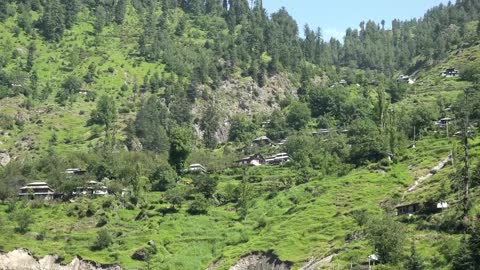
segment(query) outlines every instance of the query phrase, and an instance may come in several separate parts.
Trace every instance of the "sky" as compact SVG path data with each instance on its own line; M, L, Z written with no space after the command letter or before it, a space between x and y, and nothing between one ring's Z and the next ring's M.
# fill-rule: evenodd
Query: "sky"
M301 35L303 36L303 28L305 24L309 25L312 30L321 27L324 40L328 40L332 37L342 40L346 29L350 27L353 28L358 28L360 22L372 19L379 23L383 18L386 22L386 27L390 28L392 19L410 19L423 16L427 10L441 3L447 4L449 0L263 0L263 4L269 14L278 11L281 7L285 7L291 16L297 21ZM452 0L452 3L456 2Z

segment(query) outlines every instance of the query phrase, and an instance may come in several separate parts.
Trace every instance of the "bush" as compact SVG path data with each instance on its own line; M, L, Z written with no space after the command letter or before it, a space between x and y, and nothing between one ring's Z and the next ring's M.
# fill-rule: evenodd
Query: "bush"
M38 233L35 237L36 240L39 241L43 241L46 237L46 232L47 231L43 230L42 231Z
M17 232L22 234L26 233L29 229L29 227L34 221L29 210L17 210L17 211L13 213L13 218L17 225L16 230Z
M96 225L96 227L101 227L105 226L108 222L108 218L105 216L101 216Z
M156 254L156 248L153 246L149 246L147 247L143 247L137 250L132 254L131 258L138 261L148 261L152 255Z
M362 227L367 223L368 219L368 212L364 209L360 209L362 210L356 210L352 211L351 215L355 221L356 221L358 226Z
M2 113L0 113L0 129L5 129L10 130L14 128L15 121L14 118L6 114Z
M103 229L97 232L97 237L94 244L93 249L98 250L102 250L106 248L112 244L113 240L111 236L107 230L105 229Z
M188 213L189 213L193 215L202 214L206 214L208 211L209 203L207 199L202 195L197 195L194 201L190 203L188 210L187 209Z

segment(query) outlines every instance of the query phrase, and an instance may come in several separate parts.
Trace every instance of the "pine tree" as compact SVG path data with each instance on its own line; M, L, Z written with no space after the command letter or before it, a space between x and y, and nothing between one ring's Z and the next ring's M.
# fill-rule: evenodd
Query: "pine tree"
M115 5L115 22L120 25L124 23L127 6L127 0L119 0L117 3L116 7Z
M203 139L206 147L212 149L216 147L218 142L216 137L216 133L219 127L219 115L215 105L211 104L204 113L201 125L201 127L204 133L203 135Z
M94 27L95 31L97 34L102 32L103 28L106 24L106 19L107 15L105 9L102 5L100 5L96 8L95 13L95 20Z
M65 12L64 5L60 4L59 0L46 1L46 2L42 16L39 20L38 25L40 31L43 36L49 41L56 41L60 40L63 36L65 29Z
M77 0L62 0L62 4L64 5L65 14L64 19L65 17L65 27L68 29L72 28L74 24L76 21L76 16L78 12L80 9L80 2Z
M410 255L407 259L407 261L405 267L406 270L422 270L424 269L424 265L422 260L419 256L417 252L415 242L412 242L411 251Z
M25 68L27 72L30 72L32 69L34 64L34 60L36 48L35 43L32 41L29 46L28 49L28 53L27 62Z
M474 270L476 269L474 264L472 260L472 255L468 245L468 241L465 236L461 241L459 249L458 249L456 254L453 259L452 266L452 270Z

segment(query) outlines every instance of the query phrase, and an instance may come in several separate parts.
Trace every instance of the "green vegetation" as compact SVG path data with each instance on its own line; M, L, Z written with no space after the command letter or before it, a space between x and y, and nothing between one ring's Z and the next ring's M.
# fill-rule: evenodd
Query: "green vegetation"
M479 1L464 0L430 9L422 20L392 21L392 30L372 21L362 22L359 30L347 29L344 42L322 40L321 33L304 26L304 38L300 38L298 26L285 8L268 16L260 1L232 0L227 1L121 0L117 1L53 0L0 1L0 161L8 164L0 166L0 236L0 250L9 251L19 247L30 249L36 256L56 253L66 262L77 256L102 263L117 263L126 269L206 269L210 264L226 270L243 256L256 252L271 253L299 268L313 258L319 260L334 254L332 266L366 265L369 254L378 254L382 269L476 269L479 256L478 203L480 171L480 140L476 135L480 121L479 38ZM18 200L18 188L32 181L45 181L64 197L54 201ZM255 153L266 157L286 152L291 161L273 165L237 167L234 161ZM106 186L110 196L78 196L78 190L87 190L93 179ZM395 216L395 206L413 204L420 208L411 216ZM458 68L462 76L450 78L439 76L446 68ZM189 172L187 166L198 163L207 167L207 173ZM452 163L432 172L432 168L451 154ZM412 73L413 85L396 78L401 74ZM67 168L85 168L83 175L65 174ZM448 209L431 208L440 202L448 202ZM253 143L254 139L266 135L265 143Z

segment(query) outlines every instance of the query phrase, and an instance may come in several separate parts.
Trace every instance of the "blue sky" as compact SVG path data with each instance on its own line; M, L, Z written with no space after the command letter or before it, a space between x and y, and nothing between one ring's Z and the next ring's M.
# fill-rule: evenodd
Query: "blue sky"
M297 21L301 33L303 36L303 27L307 22L313 30L320 26L325 40L329 40L332 36L338 39L342 38L345 32L348 27L357 28L360 22L370 19L379 22L383 19L386 21L386 27L390 27L392 20L396 18L404 20L422 16L428 9L442 3L447 4L449 0L263 0L263 4L269 14L279 10L282 6L286 8L291 16ZM452 3L456 2L452 0Z

